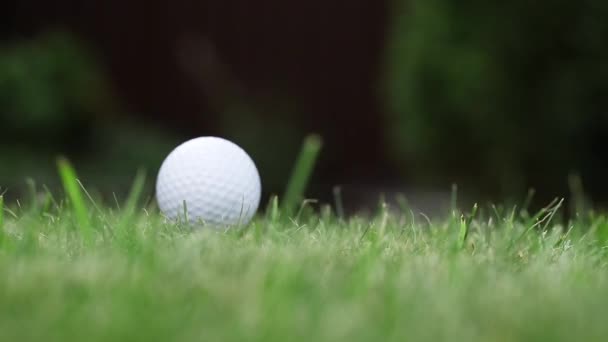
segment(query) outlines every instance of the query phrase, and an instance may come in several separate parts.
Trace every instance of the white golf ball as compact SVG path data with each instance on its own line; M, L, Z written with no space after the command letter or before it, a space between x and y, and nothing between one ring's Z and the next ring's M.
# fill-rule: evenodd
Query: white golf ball
M261 194L261 181L255 164L246 152L235 144L225 139L214 137L200 137L185 142L173 150L164 161L159 172L156 185L156 197L160 209L165 216L171 219L186 219L190 222L201 222L217 226L228 226L248 223L257 211Z

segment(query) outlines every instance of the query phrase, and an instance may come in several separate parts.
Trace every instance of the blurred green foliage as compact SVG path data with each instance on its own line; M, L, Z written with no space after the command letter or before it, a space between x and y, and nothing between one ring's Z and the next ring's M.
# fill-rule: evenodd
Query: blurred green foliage
M77 132L86 133L90 128L91 116L99 115L106 101L107 90L93 60L73 37L63 34L55 33L30 41L25 41L12 44L6 44L0 48L0 125L3 129L3 140L8 143L15 144L21 143L29 145L35 143L44 148L67 147L71 140L69 135Z
M139 167L155 169L176 142L163 131L141 121L136 124L125 119L120 104L112 94L104 73L91 51L77 38L65 32L53 32L31 39L0 44L0 186L12 188L11 194L18 193L26 177L51 186L59 185L55 169L55 159L60 155L67 155L74 163L85 183L89 182L106 191L125 191Z
M391 144L394 156L403 163L405 171L419 181L430 183L455 181L483 192L506 194L521 194L527 186L552 187L566 183L566 175L573 171L593 173L600 164L592 154L594 141L608 126L606 114L608 81L608 2L598 0L568 1L531 1L518 0L501 3L478 0L463 2L444 0L396 0L393 9L393 22L390 33L385 77Z

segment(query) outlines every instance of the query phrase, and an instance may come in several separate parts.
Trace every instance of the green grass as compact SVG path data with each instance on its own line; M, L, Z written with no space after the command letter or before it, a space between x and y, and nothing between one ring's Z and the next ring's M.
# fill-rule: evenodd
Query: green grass
M13 215L4 215L0 251L0 341L99 341L120 340L143 341L191 340L326 341L442 340L457 341L539 341L604 340L608 333L605 317L608 312L608 279L604 216L587 216L568 223L559 218L559 200L534 216L523 210L472 210L429 222L421 215L382 206L375 217L340 219L326 207L317 214L306 212L296 222L280 212L274 199L265 214L240 230L217 231L208 229L191 230L186 226L165 222L154 207L135 209L144 179L141 173L125 206L96 204L83 219L72 199L59 201L45 210L4 203ZM90 223L91 232L79 228L83 222Z
M563 200L557 199L535 214L528 213L529 198L522 207L475 206L469 211L458 211L456 191L454 187L452 207L446 218L431 218L408 209L406 197L400 196L398 209L382 203L373 217L344 216L340 188L335 188L335 208L305 200L296 212L296 204L303 195L320 145L312 146L309 139L303 150L316 156L299 158L288 192L292 198L279 207L279 197L272 196L265 211L243 228L219 230L166 221L155 206L142 203L146 176L139 171L125 202L105 203L85 189L67 160L59 159L58 168L65 195L55 197L46 187L42 192L29 180L30 198L8 204L0 192L0 341L255 341L392 341L415 340L440 341L604 341L608 331L605 319L608 309L608 216L580 213L571 220L564 220Z
M78 179L75 171L67 159L63 158L59 158L57 164L60 177L68 200L77 223L77 228L87 243L90 243L92 239L92 228L91 224L81 190L81 185Z
M304 141L299 155L287 185L283 200L283 206L282 208L285 213L293 213L296 208L297 204L303 201L305 197L305 190L307 186L320 151L322 147L322 139L317 135L312 134L306 137Z

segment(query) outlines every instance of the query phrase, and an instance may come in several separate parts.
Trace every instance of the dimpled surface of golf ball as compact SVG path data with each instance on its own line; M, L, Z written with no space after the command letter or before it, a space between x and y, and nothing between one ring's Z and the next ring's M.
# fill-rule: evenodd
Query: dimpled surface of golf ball
M216 226L229 226L248 223L256 212L259 204L261 193L261 181L255 164L246 152L235 144L225 139L214 137L200 137L185 142L173 150L164 161L159 172L156 185L156 195L159 208L166 217L174 220L183 219L187 212L186 219L190 222L200 222Z

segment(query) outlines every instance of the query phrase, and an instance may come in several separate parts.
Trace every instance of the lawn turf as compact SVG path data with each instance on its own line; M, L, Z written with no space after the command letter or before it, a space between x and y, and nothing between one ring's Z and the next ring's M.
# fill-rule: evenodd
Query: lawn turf
M447 218L429 219L420 213L383 206L371 217L337 218L327 206L314 212L306 209L289 218L273 205L247 226L226 230L195 227L166 221L153 206L134 210L117 205L87 204L89 215L83 219L81 209L75 210L69 199L56 199L48 194L29 204L6 202L0 228L0 341L245 341L393 341L414 340L439 341L604 341L608 335L608 258L606 254L608 221L604 216L588 214L568 222L562 218L559 200L536 215L517 209L492 209L455 212Z

